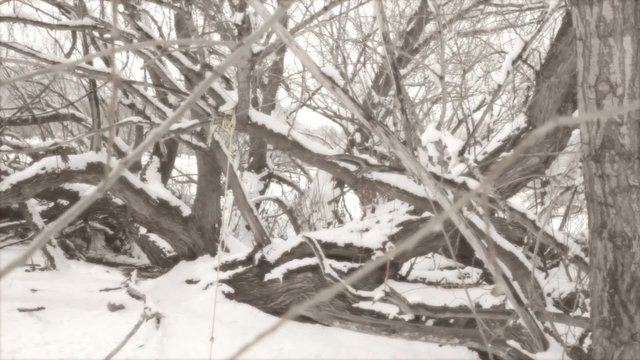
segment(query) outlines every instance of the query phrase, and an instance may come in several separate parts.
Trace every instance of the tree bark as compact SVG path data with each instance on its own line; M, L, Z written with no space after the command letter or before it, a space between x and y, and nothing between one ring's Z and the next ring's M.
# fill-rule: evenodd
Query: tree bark
M528 105L526 111L528 126L521 131L514 133L480 162L479 166L481 173L488 173L495 162L505 154L509 152L533 130L542 126L559 115L569 115L576 110L576 68L575 31L572 26L571 15L567 14L563 19L562 23L536 76L536 83L533 96ZM517 162L498 179L496 185L496 192L501 198L506 199L515 195L532 181L544 175L548 168L567 145L574 127L564 127L545 135L532 147L528 149L527 154L520 155Z
M221 199L224 195L225 190L221 184L223 170L216 161L213 147L209 146L206 150L199 150L195 152L197 163L198 175L196 193L192 209L193 211L197 230L204 242L206 251L212 255L216 253L219 240L222 221L222 214ZM188 6L175 12L174 22L177 36L181 38L198 37L193 18ZM178 67L185 79L186 88L191 91L205 74L202 69L208 64L200 56L200 69L197 73L184 66ZM209 115L195 105L190 111L191 119L204 119ZM185 51L183 55L187 56L192 62L196 63L196 55ZM205 132L201 130L200 135L204 136L210 130L206 126Z
M591 310L593 325L592 345L594 359L636 359L640 353L640 182L640 111L634 111L622 116L600 119L596 122L584 123L581 129L584 156L583 163L589 224L591 277ZM580 114L627 105L638 100L640 96L640 74L638 67L640 60L640 3L636 0L573 0L572 11L577 34L578 74L578 101Z
M156 198L143 191L124 176L112 187L111 193L125 202L130 207L132 219L150 231L162 236L174 249L181 259L193 259L198 256L207 253L212 253L216 246L211 245L198 226L194 215L185 216L179 208L165 200ZM44 190L56 187L66 183L78 183L97 184L103 180L104 161L97 161L88 164L85 169L81 170L62 169L54 172L45 172L23 179L7 189L0 192L0 207L5 207L37 196Z

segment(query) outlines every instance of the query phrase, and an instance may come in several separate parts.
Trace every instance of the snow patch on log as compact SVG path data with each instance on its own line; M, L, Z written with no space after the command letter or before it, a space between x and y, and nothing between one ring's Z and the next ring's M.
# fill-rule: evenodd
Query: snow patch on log
M225 101L225 103L219 106L218 111L225 113L229 112L235 108L238 102L238 97L237 90L227 90L221 81L215 81L211 86Z
M478 306L482 308L488 308L503 305L505 300L505 295L495 296L492 293L493 286L475 287L467 287L466 289L473 304L470 304L465 292L465 288L446 288L416 283L403 282L392 280L388 280L387 285L404 296L411 304L422 304L432 306L463 307Z
M400 201L395 200L386 203L377 205L375 213L366 215L362 220L350 222L340 227L304 233L289 239L272 238L271 243L263 249L262 254L266 260L273 264L285 254L293 249L304 241L304 236L325 244L333 244L339 246L354 246L374 250L383 250L391 236L399 230L398 225L405 221L415 219L419 217L409 214L411 206ZM342 267L336 267L331 264L333 268L342 271Z
M516 134L526 127L528 121L526 115L523 113L519 113L510 121L504 123L493 137L487 143L476 149L472 154L477 153L477 155L474 160L475 163L479 163L498 148L503 145L505 141L515 134ZM503 158L510 155L510 151L501 154L499 158Z
M165 240L156 234L147 231L144 227L140 227L140 234L146 235L149 241L153 243L156 247L162 251L165 257L170 257L177 256L177 254L171 245Z
M341 153L332 149L325 145L311 139L297 131L283 119L279 117L276 117L265 114L254 109L249 109L249 116L252 122L265 127L274 132L285 136L297 142L308 150L317 154L326 156L339 155Z
M342 272L345 273L356 268L358 268L363 265L362 264L354 263L350 262L338 261L330 259L324 259L325 265L327 265L333 270L337 270Z
M199 72L200 70L200 66L196 65L187 58L183 53L179 51L176 51L171 53L172 56L179 61L182 65L183 66L193 71L194 72Z
M285 274L291 271L310 266L321 265L316 257L307 257L309 258L295 259L290 261L276 267L266 274L263 281L267 281L277 279L282 282ZM347 272L350 270L360 267L362 265L357 263L339 261L328 259L323 259L323 270L336 278L340 277L333 270L338 270L342 272Z
M444 129L442 130L438 130L435 124L431 123L427 127L421 137L422 144L428 151L432 155L439 153L434 146L434 143L441 142L444 146L449 156L452 160L456 160L459 152L464 147L464 142L456 137L448 131Z
M84 170L91 164L106 164L107 155L104 150L100 152L91 152L75 155L70 155L65 157L59 156L54 156L41 159L23 170L14 173L4 178L0 183L0 192L9 190L10 188L35 176L48 173L56 173L65 170L75 170L79 171ZM143 182L132 173L125 171L122 176L135 187L143 191L152 198L164 201L181 212L184 217L188 216L192 213L190 207L173 195L170 191L160 184L148 184ZM111 165L115 164L119 160L111 158Z
M468 266L460 269L434 269L430 270L414 269L407 276L407 280L411 280L435 284L474 284L478 282L482 273L482 270ZM409 261L403 265L403 271L410 266Z
M411 320L415 317L412 315L400 315L400 308L396 305L382 302L372 301L362 301L354 304L352 306L360 309L373 311L386 316L390 319L401 319L407 321Z
M309 266L318 265L318 259L314 257L308 257L310 258L296 259L292 260L275 268L268 273L264 277L264 281L267 281L276 279L282 282L285 274L293 270Z
M150 183L148 184L143 182L133 174L127 171L122 174L133 186L142 190L150 196L158 200L163 200L173 207L179 209L184 217L191 215L191 210L189 206L175 196L166 188L160 183Z
M286 240L279 238L272 238L270 244L263 249L262 253L267 261L273 264L283 255L291 250L298 245L304 241L301 235L293 238Z
M195 119L194 120L190 120L179 122L174 124L170 127L170 131L174 131L183 130L199 125L200 121Z
M78 19L66 20L58 22L57 24L60 25L75 27L86 26L96 26L97 24L95 21L89 18L81 18L83 19Z
M500 70L493 75L494 80L498 85L504 84L508 76L513 70L513 66L515 61L520 55L526 44L526 43L523 39L519 37L515 37L511 50L506 55Z
M73 170L82 170L86 169L87 165L94 162L103 162L106 158L106 152L103 151L99 152L92 152L76 155L69 155L66 160L59 156L49 157L40 160L23 170L12 174L3 179L0 183L0 191L5 191L19 183L37 175L51 172L55 172L66 169Z
M419 197L430 197L426 190L424 186L420 185L408 176L403 174L386 172L372 172L366 175L370 180L380 181L397 188L405 191Z
M417 216L409 215L410 206L399 201L393 201L376 206L376 213L367 215L363 220L348 223L338 228L328 229L307 233L304 235L323 243L332 243L341 246L352 245L375 250L382 249L392 235L399 230L397 225L402 222L408 220L416 219Z
M345 83L345 81L342 77L339 72L335 67L331 66L325 66L320 69L324 75L328 77L339 86L343 87Z

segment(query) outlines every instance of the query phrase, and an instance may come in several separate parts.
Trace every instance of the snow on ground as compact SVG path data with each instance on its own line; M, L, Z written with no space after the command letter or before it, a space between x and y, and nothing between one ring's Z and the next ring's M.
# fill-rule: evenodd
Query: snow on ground
M0 359L102 359L122 340L138 320L143 307L142 303L126 295L123 289L101 292L100 289L120 287L125 278L117 269L71 261L64 270L49 272L29 272L19 269L0 281ZM144 292L155 310L165 315L157 329L154 321L146 322L115 358L122 359L209 359L213 308L214 286L204 289L214 276L212 271L214 260L209 257L204 257L192 262L182 262L168 273L154 280L140 280L137 288ZM477 354L464 348L386 338L309 324L290 323L249 351L243 358L252 359L393 359L477 359ZM213 350L213 358L226 358L277 319L247 305L228 300L220 294L217 298L217 303ZM0 263L5 263L25 248L17 246L0 250ZM45 310L34 312L19 312L16 308L32 308L44 305ZM107 304L123 304L125 309L115 312L108 311ZM232 291L229 287L221 285L218 291Z
M132 326L138 317L142 308L142 304L126 295L123 291L100 292L99 289L119 287L124 277L115 269L72 262L68 269L54 272L43 272L37 271L28 273L19 268L0 281L0 359L42 359L103 358L109 352L108 348L120 340L124 331ZM0 262L4 264L24 249L18 248L0 250ZM122 304L126 307L121 311L112 313L106 308L109 302ZM43 306L44 310L36 312L18 312L16 308L33 308Z

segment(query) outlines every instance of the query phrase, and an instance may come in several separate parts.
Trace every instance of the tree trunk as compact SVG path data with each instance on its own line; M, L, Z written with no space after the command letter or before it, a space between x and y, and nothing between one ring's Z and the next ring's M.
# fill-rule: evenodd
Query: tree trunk
M536 75L536 82L533 96L528 105L525 112L529 125L521 131L514 133L480 162L480 169L482 173L489 173L492 167L504 154L509 152L533 130L542 126L553 119L557 115L571 115L576 109L576 62L575 35L570 14L566 14L545 58ZM544 175L549 166L555 161L559 153L566 147L574 127L563 127L547 134L523 154L519 156L517 161L496 181L496 192L500 197L506 199L515 195L534 179Z
M214 150L211 146L206 150L195 151L198 172L196 193L193 205L193 211L197 229L204 242L204 248L211 256L216 253L221 230L222 216L221 199L225 191L222 186L223 169L216 163ZM179 38L197 38L194 21L188 6L175 13L174 21L177 34ZM196 75L199 79L189 76L189 69L179 69L184 74L186 89L192 90L204 75L202 63L200 65L201 71ZM190 111L191 119L207 119L208 114L194 106ZM208 125L199 134L204 137L209 131ZM192 55L191 59L195 64L196 60ZM205 59L200 58L201 62Z
M178 153L179 144L177 140L173 139L166 139L161 142L155 143L152 152L152 156L159 158L159 168L158 170L160 174L162 184L166 186L171 176L175 163Z
M589 224L591 276L591 316L593 320L593 358L598 359L637 359L640 353L640 126L640 111L583 124L581 130L584 155L583 161ZM573 0L572 10L577 34L578 74L578 100L580 114L627 105L640 99L640 74L638 67L640 60L640 3L636 0Z

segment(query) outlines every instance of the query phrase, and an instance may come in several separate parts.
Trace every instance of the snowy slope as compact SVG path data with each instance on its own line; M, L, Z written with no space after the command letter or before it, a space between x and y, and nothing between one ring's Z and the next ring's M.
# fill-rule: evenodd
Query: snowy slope
M122 340L138 320L143 306L141 302L128 296L123 289L101 292L100 289L120 287L125 278L117 269L77 262L71 262L67 268L52 272L25 272L21 268L0 281L0 359L102 359ZM206 256L193 262L181 262L170 272L154 280L140 280L137 287L147 295L148 302L164 316L159 326L153 321L146 322L116 357L120 359L209 359L214 287L205 290L208 280L215 277L212 271L214 260ZM277 359L393 359L477 359L477 355L465 348L399 340L373 336L310 324L290 323L249 351L244 358ZM214 358L226 358L277 319L247 305L231 301L220 294L217 298L216 320L212 352ZM23 248L0 249L0 263L5 263ZM126 306L123 310L112 312L106 307L109 302ZM44 305L45 310L34 312L19 312L16 308L32 308ZM201 279L197 284L185 284L186 279ZM219 291L231 289L221 284Z

